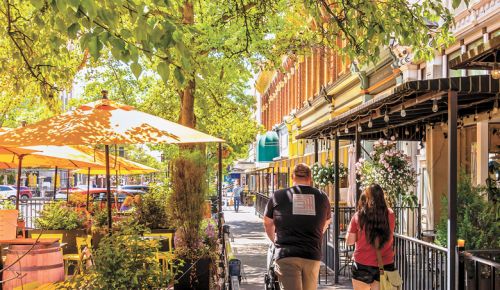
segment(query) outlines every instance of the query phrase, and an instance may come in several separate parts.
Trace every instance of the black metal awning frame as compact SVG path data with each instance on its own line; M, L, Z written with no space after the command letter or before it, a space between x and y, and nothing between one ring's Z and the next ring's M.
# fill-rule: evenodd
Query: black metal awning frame
M446 96L449 90L457 92L458 112L458 118L464 118L492 110L495 100L498 96L500 84L500 80L496 80L487 75L449 78L416 81L411 81L394 88L392 94L377 97L362 104L297 136L297 139L333 139L336 135L342 140L355 140L358 133L363 140L375 140L381 138L390 138L394 136L396 140L409 141L421 141L425 134L425 124L432 125L447 121L448 108ZM404 108L406 115L400 114ZM386 113L389 119L385 119Z
M447 123L448 153L448 186L447 281L447 290L457 289L458 266L457 261L457 189L458 175L457 148L458 123L461 118L493 110L494 101L498 100L500 89L500 81L485 75L481 76L460 77L407 82L395 88L392 94L375 98L355 108L321 124L317 128L304 132L295 138L300 139L333 139L335 143L335 166L339 167L339 139L355 140L356 146L356 158L361 156L361 140L393 137L397 140L423 140L426 124ZM339 261L337 245L339 238L339 220L338 216L339 209L340 181L337 173L335 177L334 224L335 262L334 260L335 283L338 283L338 277ZM357 198L359 198L359 182L357 182ZM317 146L315 146L315 156L317 153ZM404 109L406 114L400 112Z
M492 70L496 66L498 61L500 61L500 36L497 36L484 43L450 60L449 65L451 69L475 69Z

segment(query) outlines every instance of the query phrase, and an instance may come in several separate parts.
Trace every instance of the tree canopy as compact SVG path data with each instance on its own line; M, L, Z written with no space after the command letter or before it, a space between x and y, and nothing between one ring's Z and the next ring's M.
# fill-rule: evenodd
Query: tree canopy
M5 0L0 5L0 21L4 29L0 31L0 54L2 97L0 104L0 123L14 119L6 113L23 104L38 104L41 97L48 108L58 111L57 97L61 90L70 90L78 73L86 75L88 83L83 99L89 100L104 88L113 91L110 95L139 108L169 119L176 119L182 124L198 128L227 139L236 147L249 142L255 136L256 126L251 119L252 98L246 92L251 75L266 66L279 67L282 56L286 54L305 54L314 45L333 47L340 54L363 63L375 62L382 47L393 38L401 44L412 47L416 57L424 58L433 54L436 49L453 41L449 29L452 22L451 12L440 1L428 0L417 1L401 0L374 1L366 0L339 1L333 0L225 0L212 1L171 0ZM41 108L38 117L51 114L46 108ZM457 6L461 1L454 0L452 5Z

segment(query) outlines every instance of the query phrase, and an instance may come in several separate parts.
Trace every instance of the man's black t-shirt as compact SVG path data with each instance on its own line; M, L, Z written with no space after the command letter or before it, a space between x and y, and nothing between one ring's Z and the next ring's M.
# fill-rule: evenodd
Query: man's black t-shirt
M308 186L302 185L276 191L269 200L264 213L267 217L273 219L276 233L276 239L275 244L276 248L275 257L277 259L288 257L297 257L314 260L321 260L321 249L323 233L323 228L326 220L331 218L331 210L329 200L325 193L315 188Z

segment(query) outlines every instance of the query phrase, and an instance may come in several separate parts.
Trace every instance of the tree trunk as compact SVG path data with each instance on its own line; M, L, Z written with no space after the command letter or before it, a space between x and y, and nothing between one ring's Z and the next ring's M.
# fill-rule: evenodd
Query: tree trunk
M189 81L185 88L184 88L179 92L180 98L180 107L179 124L192 128L194 128L196 124L196 121L194 113L194 100L196 85L193 75Z
M196 85L195 80L195 74L191 73L192 77L188 81L186 87L181 90L179 94L180 96L180 107L179 124L189 127L194 128L196 124L196 121L194 113L194 101ZM189 26L194 24L194 8L192 0L185 0L183 10L183 23Z

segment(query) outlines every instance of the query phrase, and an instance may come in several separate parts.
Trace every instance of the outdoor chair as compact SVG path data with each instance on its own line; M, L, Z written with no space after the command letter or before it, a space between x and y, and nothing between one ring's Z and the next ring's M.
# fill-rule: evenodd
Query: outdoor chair
M63 234L32 234L32 239L37 239L38 237L43 238L50 238L57 239L61 245L61 250L63 253L64 268L65 276L67 277L69 273L69 269L72 265L75 266L75 272L78 271L83 272L83 262L86 260L83 251L86 247L90 252L91 240L91 236L81 237L76 237L77 251L79 252L76 254L64 254L63 246L65 245L62 242L63 238Z
M162 271L165 276L167 271L172 269L172 264L174 259L173 244L173 233L150 233L143 236L147 238L158 239L160 247L156 255L157 259L160 263L162 267Z

